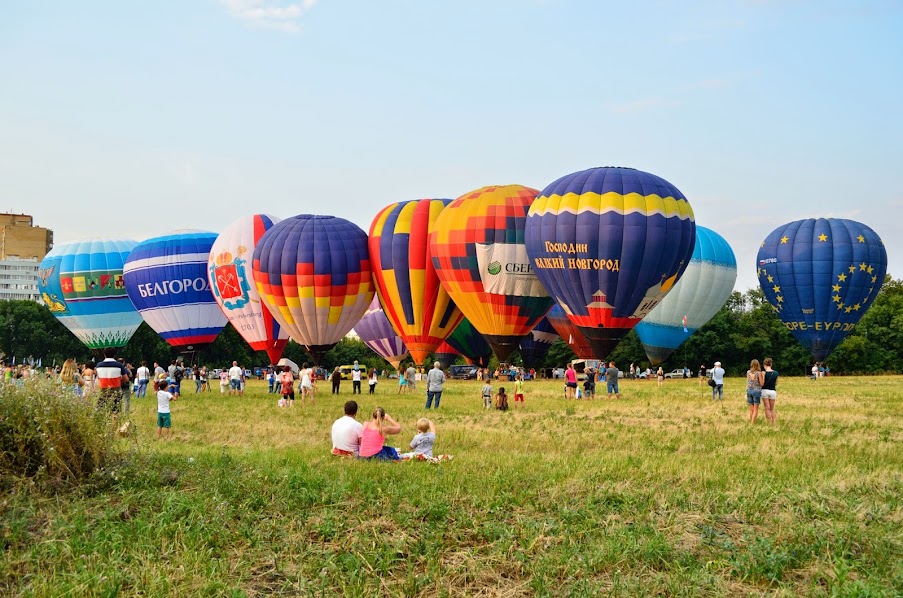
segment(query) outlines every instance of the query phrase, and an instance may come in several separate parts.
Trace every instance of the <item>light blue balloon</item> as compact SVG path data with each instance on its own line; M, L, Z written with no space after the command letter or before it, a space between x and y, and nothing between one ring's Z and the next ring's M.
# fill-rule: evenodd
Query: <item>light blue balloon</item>
M721 309L732 293L737 276L736 258L730 246L725 239L710 229L697 225L695 246L689 265L674 287L665 297L635 328L651 363L656 366L663 362L698 329L704 325Z

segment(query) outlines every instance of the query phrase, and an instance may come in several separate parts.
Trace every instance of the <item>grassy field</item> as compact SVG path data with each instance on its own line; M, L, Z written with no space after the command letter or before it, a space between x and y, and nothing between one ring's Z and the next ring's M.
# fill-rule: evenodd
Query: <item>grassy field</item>
M903 396L900 377L780 379L777 428L748 424L742 379L728 379L724 403L712 403L709 388L695 381L622 381L622 400L564 401L560 383L528 382L526 409L508 412L482 411L478 382L449 382L439 411L430 413L438 428L436 452L452 454L455 460L441 464L360 462L330 456L329 427L351 395L347 381L339 398L321 392L314 407L281 409L258 381L243 398L187 392L173 408L174 439L155 440L155 400L132 400L136 436L124 442L126 461L82 488L48 497L22 484L5 485L0 506L0 595L45 596L489 595L494 596L561 595L748 595L903 596ZM380 404L405 427L392 444L405 447L423 410L422 396L397 396L395 381L383 381L376 396L360 395L361 420Z

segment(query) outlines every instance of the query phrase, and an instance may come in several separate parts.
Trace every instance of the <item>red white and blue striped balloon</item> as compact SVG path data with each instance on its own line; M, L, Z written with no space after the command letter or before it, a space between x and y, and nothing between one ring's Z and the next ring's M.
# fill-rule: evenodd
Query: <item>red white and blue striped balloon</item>
M213 231L181 230L140 242L132 251L124 265L124 282L129 298L150 327L173 347L197 348L213 342L227 322L211 291L207 274L207 267L210 250L217 236Z

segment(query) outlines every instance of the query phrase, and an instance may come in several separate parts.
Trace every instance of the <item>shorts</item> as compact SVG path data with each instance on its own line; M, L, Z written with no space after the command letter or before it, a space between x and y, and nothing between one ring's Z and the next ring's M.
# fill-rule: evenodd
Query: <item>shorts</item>
M293 390L291 390L287 391L283 390L282 395L284 399L294 401L295 399L295 394Z
M608 394L619 394L619 390L618 383L616 382L608 382L607 385L607 390Z
M514 397L514 402L524 402L524 394L515 394Z
M761 398L763 399L776 400L777 395L776 390L761 389Z
M761 402L761 390L747 390L747 403L750 405L759 405Z
M241 380L239 379L231 379L230 381L231 389L236 390L240 390L241 388Z
M157 428L171 428L171 413L157 413Z
M577 383L575 382L566 382L566 387L573 388L577 388Z

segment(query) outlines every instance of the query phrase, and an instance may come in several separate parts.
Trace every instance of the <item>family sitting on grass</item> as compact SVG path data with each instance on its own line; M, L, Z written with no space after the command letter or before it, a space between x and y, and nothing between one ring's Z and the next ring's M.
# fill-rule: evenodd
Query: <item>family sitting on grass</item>
M428 418L420 418L416 424L418 431L409 444L410 452L400 453L396 448L386 445L386 437L401 433L401 425L397 422L380 407L375 409L370 420L362 424L356 420L358 405L354 400L344 403L344 416L335 421L332 427L333 455L381 460L425 460L435 462L452 458L448 455L433 456L433 446L436 436L436 427Z

